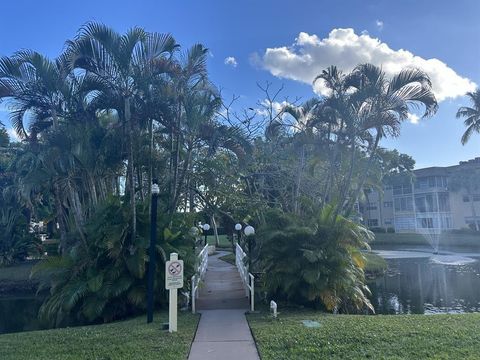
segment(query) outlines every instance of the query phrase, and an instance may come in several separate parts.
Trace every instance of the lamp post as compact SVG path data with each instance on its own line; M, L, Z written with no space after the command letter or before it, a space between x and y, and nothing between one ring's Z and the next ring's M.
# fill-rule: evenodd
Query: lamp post
M154 296L154 283L155 261L155 252L157 232L157 202L159 191L159 187L156 179L154 179L152 183L151 194L151 220L149 257L149 261L147 291L147 323L151 323L153 320Z
M249 270L247 271L251 272L252 270L252 265L251 267L252 261L252 239L255 233L255 230L253 226L249 225L247 225L244 230L244 234L246 235L248 242L248 258Z
M210 225L208 224L204 224L202 228L203 228L204 232L205 240L205 245L207 245L207 232L210 228Z
M240 241L242 225L239 223L235 224L235 227L234 227L237 232L237 243L241 244L240 243ZM232 239L232 245L233 253L235 253L235 248L233 244L233 236Z

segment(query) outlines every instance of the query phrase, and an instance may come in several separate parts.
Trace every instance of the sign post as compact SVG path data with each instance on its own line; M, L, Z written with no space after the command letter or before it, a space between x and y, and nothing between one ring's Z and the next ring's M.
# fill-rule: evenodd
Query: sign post
M178 253L170 253L170 260L166 262L165 275L165 288L169 290L169 332L177 332L177 289L182 288L183 286L183 270L184 272L183 260L178 260Z

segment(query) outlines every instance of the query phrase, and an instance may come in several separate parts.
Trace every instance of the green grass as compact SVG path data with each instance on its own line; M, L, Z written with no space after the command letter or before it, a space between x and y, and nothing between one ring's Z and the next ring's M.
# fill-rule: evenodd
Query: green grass
M386 260L380 256L376 254L369 252L368 253L364 253L366 260L365 273L366 271L367 276L379 276L381 275L387 270L388 266Z
M228 235L219 235L219 247L222 247L231 248L231 243L227 236ZM208 244L211 245L215 245L215 237L212 235L208 235L207 238Z
M429 246L428 241L422 235L414 233L375 233L375 240L372 242L372 246L379 245L416 245ZM445 233L440 237L440 246L455 246L480 248L480 235L473 234Z
M197 327L199 316L186 313L179 313L178 332L171 334L161 329L161 323L168 321L168 313L163 312L155 315L154 322L147 325L145 316L129 320L102 325L68 328L0 335L0 351L2 360L91 360L125 360L140 359L144 360L157 359L167 360L172 359L186 359Z
M317 312L283 312L280 307L277 321L267 314L249 314L248 320L262 359L264 360L295 359L393 359L480 359L480 314L442 315L427 316L423 315L364 315L327 315ZM314 320L320 322L320 328L307 328L302 324L301 320Z

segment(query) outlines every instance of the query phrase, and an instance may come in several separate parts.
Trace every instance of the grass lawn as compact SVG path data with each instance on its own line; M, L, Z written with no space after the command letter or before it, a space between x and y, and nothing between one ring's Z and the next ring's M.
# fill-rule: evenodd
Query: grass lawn
M226 247L231 249L231 243L227 236L228 235L219 235L219 247ZM208 244L211 245L215 245L215 236L213 235L208 235L207 238Z
M480 314L440 315L379 315L375 316L349 315L327 315L317 312L283 312L279 309L278 319L274 319L268 314L249 314L248 320L261 356L263 360L276 359L367 359L480 359ZM312 320L320 322L320 328L307 328L302 324L302 320Z
M197 327L199 316L188 313L179 313L178 332L173 334L161 329L161 323L168 321L168 312L156 313L153 324L146 324L146 316L124 321L101 325L48 330L0 335L0 359L5 360L87 360L117 360L186 359Z

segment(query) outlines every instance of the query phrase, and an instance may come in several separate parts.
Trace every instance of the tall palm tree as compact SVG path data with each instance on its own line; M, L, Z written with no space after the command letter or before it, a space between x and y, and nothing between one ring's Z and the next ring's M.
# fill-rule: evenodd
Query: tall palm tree
M297 140L299 138L298 151L298 163L293 195L294 211L295 214L299 214L299 200L302 178L306 162L306 146L308 141L307 138L311 138L312 130L311 122L315 117L315 111L319 103L319 99L311 99L299 106L295 106L290 104L284 107L283 111L286 113L291 115L295 120L293 126Z
M149 33L140 28L136 27L121 35L110 28L100 23L90 22L81 28L76 38L68 43L67 53L72 69L83 69L92 91L90 95L93 99L92 103L100 109L107 110L115 110L124 125L128 142L126 151L127 155L127 188L132 214L132 244L135 244L136 228L135 158L134 154L135 142L135 136L139 121L134 105L135 99L142 95L140 90L148 83L165 72L164 64L172 55L178 46L172 36L168 34Z
M35 157L34 162L35 166L29 167L28 172L35 175L21 179L27 189L32 186L38 185L37 179L42 178L51 188L55 198L56 219L60 227L61 243L61 248L65 249L66 235L66 215L63 204L67 201L66 187L60 176L68 163L65 159L65 153L61 150L44 145L52 138L60 139L64 135L60 130L72 117L72 113L76 113L78 119L84 119L81 115L83 98L79 95L79 86L78 79L69 71L67 62L64 56L51 60L33 50L22 50L9 57L0 58L0 101L5 101L10 108L11 122L18 135L29 142L32 146L25 150ZM79 233L82 234L81 225L83 221L79 215L83 212L76 208L75 215ZM32 196L32 192L27 190L23 193L28 197ZM72 192L69 200L73 202L72 195L77 195ZM31 185L24 183L30 179ZM44 178L43 174L48 174L48 178ZM28 198L26 202L33 206Z
M473 92L469 92L466 94L469 98L472 105L471 107L463 106L465 107L460 107L456 114L457 119L465 117L464 124L467 128L462 136L461 141L462 145L465 145L469 140L471 136L474 132L480 133L480 89Z
M380 140L384 137L389 135L395 137L400 134L400 124L407 119L410 108L424 107L423 117L432 116L437 111L438 105L428 75L419 69L404 69L389 79L381 68L371 64L361 64L355 68L345 81L355 90L350 97L351 106L354 110L355 122L354 130L362 143L367 141L367 154L369 158L369 165L362 174L358 186L347 207L347 213L351 210L361 192L377 150Z

